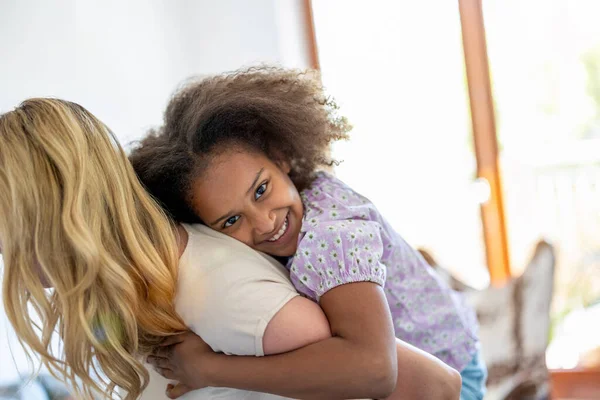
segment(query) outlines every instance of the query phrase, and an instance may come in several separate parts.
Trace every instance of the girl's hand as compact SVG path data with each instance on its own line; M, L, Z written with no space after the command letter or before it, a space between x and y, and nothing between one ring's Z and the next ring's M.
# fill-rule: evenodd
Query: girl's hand
M190 391L210 386L205 373L212 357L216 355L213 351L201 338L190 331L181 334L169 337L162 342L147 359L147 362L152 365L159 374L168 379L180 382L176 386L170 385L167 388L167 396L174 399Z

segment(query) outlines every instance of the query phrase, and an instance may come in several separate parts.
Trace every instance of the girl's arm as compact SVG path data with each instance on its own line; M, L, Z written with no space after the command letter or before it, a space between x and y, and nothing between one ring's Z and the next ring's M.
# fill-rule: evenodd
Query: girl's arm
M193 389L209 386L218 386L265 392L296 398L354 398L358 397L381 398L389 396L395 389L398 375L396 342L388 306L381 287L372 283L363 282L339 286L326 293L321 299L321 305L330 323L333 337L286 354L258 358L215 354L202 342L195 341L193 346L176 347L170 351L171 363L154 362L165 369L161 371L165 376L183 381ZM436 383L435 377L424 377L422 388ZM403 363L403 371L416 366Z
M276 394L284 397L321 399L384 398L390 395L396 386L397 372L396 342L388 305L382 289L379 285L367 282L342 285L332 289L321 297L320 304L330 324L332 337L288 353L263 357L243 356L230 356L213 352L211 348L200 340L174 346L168 346L158 353L159 359L150 357L148 361L158 367L158 371L165 377L183 382L191 389L207 387L225 387Z
M396 388L388 400L397 399L426 398L434 400L458 399L461 385L460 374L436 358L400 340L396 340L396 353L399 367ZM296 297L280 310L269 323L263 338L264 354L273 354L293 350L321 340L325 340L331 337L329 324L321 308L313 302L301 297ZM167 340L167 343L174 343L167 352L168 358L155 358L153 364L165 377L183 382L170 391L169 396L174 399L191 390L208 386L204 371L196 366L206 362L205 357L213 351L195 334L189 332ZM320 374L328 372L317 367L316 371ZM251 356L249 362L257 359ZM269 360L274 357L264 357ZM290 376L284 379L291 380ZM352 394L347 397L356 397Z
M392 395L386 400L415 399L448 400L457 400L460 398L461 386L461 375L455 370L447 365L437 358L405 342L397 340L398 370L397 386Z
M396 339L396 345L398 364L398 376L395 390L387 400L393 400L423 398L434 400L455 400L459 398L461 387L461 377L458 372L435 357L409 344ZM321 308L314 302L302 297L296 297L274 316L268 325L263 338L263 346L266 356L294 350L331 337L329 324Z

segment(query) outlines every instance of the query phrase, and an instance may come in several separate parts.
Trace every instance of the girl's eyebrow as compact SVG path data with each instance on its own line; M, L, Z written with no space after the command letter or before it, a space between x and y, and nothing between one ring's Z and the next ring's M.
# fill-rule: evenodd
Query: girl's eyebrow
M250 186L246 194L248 194L252 191L254 187L257 183L260 178L261 175L264 170L264 167L260 169L256 175L255 179L254 180Z
M233 213L233 211L229 211L228 213L222 216L210 224L210 225L214 225L218 223L220 221L225 219L229 215Z
M255 178L250 187L246 193L247 194L249 194L257 183L264 170L263 166L258 172L255 177ZM226 219L229 215L233 213L233 211L228 211L227 213L220 217L210 224L210 225L214 225L221 221L222 220Z

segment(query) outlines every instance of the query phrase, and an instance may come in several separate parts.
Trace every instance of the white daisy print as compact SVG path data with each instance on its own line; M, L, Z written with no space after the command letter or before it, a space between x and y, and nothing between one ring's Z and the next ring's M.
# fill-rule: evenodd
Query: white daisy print
M339 214L337 210L332 210L329 212L329 216L334 219L338 217Z
M319 250L325 251L327 250L329 246L327 242L324 240L320 240L318 246Z
M319 196L321 193L321 191L317 188L313 189L312 192L313 196Z
M325 264L326 260L325 256L321 254L318 254L316 258L319 263L321 264Z
M339 254L337 250L332 250L330 253L330 255L333 260L337 260L339 258Z
M352 275L354 275L358 274L358 268L356 267L352 267L350 271Z
M316 227L319 225L318 219L314 217L313 217L308 220L310 221L308 221L311 226Z
M303 256L307 258L309 258L310 257L312 253L310 249L304 249L302 252Z
M313 231L308 231L305 236L305 240L306 240L310 243L314 242L316 240L317 236L317 234Z
M336 229L335 225L328 225L327 228L328 231L332 232L336 231Z
M313 264L307 263L305 266L306 269L310 271L312 271L314 267L311 265Z
M337 247L341 248L342 246L342 241L341 236L340 238L339 236L334 239L334 245Z
M414 330L414 324L411 322L409 321L407 321L403 324L402 328L407 332L413 332Z
M306 285L310 284L311 281L309 276L306 274L302 274L300 277L300 281L304 284Z
M348 232L346 236L349 241L353 241L356 240L357 236L355 232Z
M334 270L330 268L328 268L327 267L326 272L329 277L333 277L334 275Z
M330 207L332 210L336 210L338 208L337 204L333 203L333 205L332 203Z

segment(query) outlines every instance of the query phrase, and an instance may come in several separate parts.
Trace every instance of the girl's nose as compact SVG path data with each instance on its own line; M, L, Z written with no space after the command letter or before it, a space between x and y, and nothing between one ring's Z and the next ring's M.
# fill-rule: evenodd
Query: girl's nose
M275 234L274 230L276 227L276 216L274 212L271 211L267 212L263 212L255 216L254 229L257 235L263 236L269 234Z

